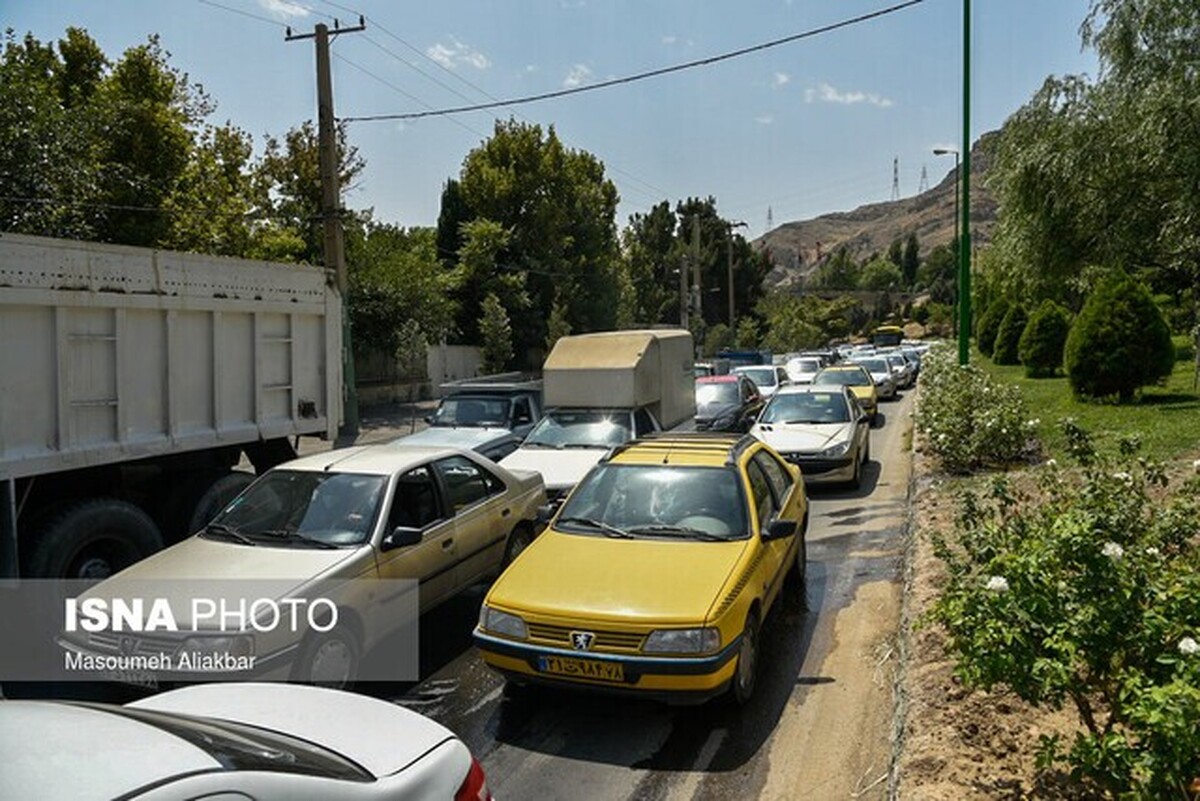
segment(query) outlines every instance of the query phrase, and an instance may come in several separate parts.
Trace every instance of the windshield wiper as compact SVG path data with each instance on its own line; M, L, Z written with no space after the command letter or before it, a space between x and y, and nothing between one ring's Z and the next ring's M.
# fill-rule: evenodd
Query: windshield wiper
M695 528L675 525L656 524L637 527L630 529L630 533L636 534L659 535L679 535L707 541L725 541L729 538Z
M586 517L571 516L558 519L557 523L574 523L579 524L602 531L608 536L615 538L623 538L628 539L634 537L631 533L622 529L594 519Z
M254 541L238 530L226 524L215 522L210 522L203 530L203 534L219 534L234 540L243 544L253 546L257 544Z
M255 532L255 534L286 541L301 542L325 549L338 549L340 546L313 537L298 531L289 529L274 529Z

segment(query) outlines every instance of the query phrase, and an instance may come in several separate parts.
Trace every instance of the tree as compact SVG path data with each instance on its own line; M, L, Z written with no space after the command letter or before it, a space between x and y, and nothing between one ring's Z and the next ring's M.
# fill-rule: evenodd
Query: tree
M992 355L993 361L998 365L1014 365L1019 363L1019 343L1028 319L1027 312L1021 304L1015 303L1009 307L998 327Z
M1123 402L1131 400L1139 388L1171 374L1175 359L1175 351L1169 331L1146 286L1119 272L1114 272L1095 287L1071 328L1065 347L1065 364L1071 386L1077 395L1092 398L1117 397Z
M707 330L702 352L706 355L713 356L723 349L733 348L735 344L735 332L723 323L718 323Z
M679 297L679 284L677 274L681 260L681 247L677 240L678 221L668 201L662 201L651 208L649 212L633 214L622 234L623 256L621 260L621 271L629 290L621 298L622 327L647 326L678 319Z
M571 335L571 326L566 317L566 307L557 296L552 307L550 317L548 321L548 331L545 346L546 351L550 352L560 337Z
M1019 340L1018 353L1021 362L1025 367L1027 376L1032 377L1053 376L1062 365L1064 348L1071 324L1069 311L1047 298L1031 315Z
M513 354L512 330L508 314L498 297L493 293L489 293L481 304L482 314L479 324L482 344L482 357L481 370L486 374L503 372L512 360Z
M585 332L613 328L617 314L619 285L617 267L619 255L615 216L618 197L615 185L605 175L604 164L589 152L565 148L552 126L546 131L540 126L511 120L497 122L491 137L466 155L460 175L461 200L474 222L488 221L507 233L508 241L495 254L495 262L505 272L520 276L529 300L529 309L514 320L513 339L519 353L542 346L547 336L547 321L557 293L564 305L566 319L575 331ZM482 295L462 297L464 321L480 319Z
M853 290L858 288L859 274L859 268L845 247L839 247L828 259L817 268L809 279L814 288L833 290Z
M901 239L898 238L893 240L888 250L887 260L899 268L903 262L903 244Z
M993 356L996 339L1002 322L1012 306L1005 297L1000 296L990 303L978 320L976 333L978 347L983 354L989 357Z
M859 277L859 289L871 291L884 291L900 287L905 280L899 267L888 259L878 259L868 263L862 267Z
M760 330L758 322L752 318L748 317L744 317L739 321L736 334L736 347L744 349L753 349L759 347Z
M912 233L908 237L905 244L902 260L900 265L904 278L904 286L911 287L915 281L920 264L919 255L919 242L916 234Z

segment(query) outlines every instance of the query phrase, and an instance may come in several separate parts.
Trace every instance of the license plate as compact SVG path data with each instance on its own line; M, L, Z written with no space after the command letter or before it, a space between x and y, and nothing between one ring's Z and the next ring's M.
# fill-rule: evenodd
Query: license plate
M154 690L158 689L158 679L153 673L142 671L116 670L108 673L107 678L112 681L123 684Z
M538 657L538 667L541 672L576 678L584 678L618 682L624 680L623 664L617 663L551 656Z

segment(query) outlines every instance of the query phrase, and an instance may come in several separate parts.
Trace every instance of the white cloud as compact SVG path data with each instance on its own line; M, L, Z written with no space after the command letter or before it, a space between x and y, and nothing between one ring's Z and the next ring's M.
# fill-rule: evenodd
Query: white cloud
M575 64L569 71L563 82L564 88L574 88L579 86L586 82L592 74L591 68L584 64Z
M769 125L774 122L774 118L773 114L763 114L765 115L755 116L754 121L763 125Z
M677 37L674 35L664 35L661 40L662 44L667 45L672 45L677 41Z
M781 72L775 72L773 78L773 86L780 87L790 83L790 77L787 73Z
M309 10L301 5L283 0L258 0L259 4L264 10L281 19L301 18L309 16Z
M895 103L890 99L877 94L858 91L841 91L826 83L821 83L815 88L806 89L805 96L806 102L812 103L816 101L849 105L853 104L866 103L882 108L892 107Z
M457 66L465 64L479 70L484 70L490 66L490 62L484 54L467 46L453 37L450 37L450 43L446 44L439 42L427 48L426 55L436 62L449 69L453 69Z

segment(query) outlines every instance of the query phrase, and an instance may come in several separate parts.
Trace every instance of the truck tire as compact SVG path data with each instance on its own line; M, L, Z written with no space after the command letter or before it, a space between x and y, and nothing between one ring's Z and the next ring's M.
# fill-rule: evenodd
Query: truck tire
M212 482L196 503L189 519L186 532L183 537L198 532L256 479L254 475L240 471L231 471Z
M118 572L163 547L162 537L156 524L145 512L130 503L110 498L95 498L70 504L48 519L34 542L27 565L27 576L42 578L100 579Z

